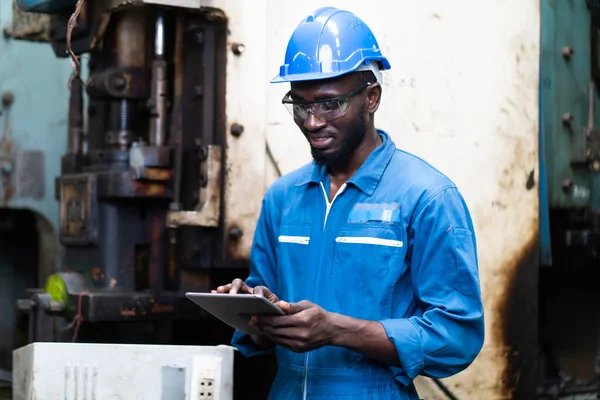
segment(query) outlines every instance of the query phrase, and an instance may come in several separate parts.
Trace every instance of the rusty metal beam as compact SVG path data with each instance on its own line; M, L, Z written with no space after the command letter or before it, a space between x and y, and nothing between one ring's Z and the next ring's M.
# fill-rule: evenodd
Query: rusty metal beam
M222 147L210 144L207 148L207 157L205 161L201 163L200 173L201 179L199 193L199 201L196 207L191 211L169 211L167 215L167 226L171 228L175 228L179 226L191 226L218 227L220 221L221 195L222 169Z

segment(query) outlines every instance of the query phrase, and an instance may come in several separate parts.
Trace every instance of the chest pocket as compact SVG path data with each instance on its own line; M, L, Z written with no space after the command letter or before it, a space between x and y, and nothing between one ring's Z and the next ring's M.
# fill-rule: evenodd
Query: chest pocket
M348 224L338 231L334 246L333 277L334 306L337 312L357 318L368 319L388 318L391 314L391 302L395 284L399 278L406 269L404 261L406 250L405 228L399 223L368 222Z
M304 223L300 222L296 223L292 222L281 225L277 242L278 284L278 293L276 293L280 299L293 302L302 300L304 293L304 283L309 252L310 236L312 224L309 222Z

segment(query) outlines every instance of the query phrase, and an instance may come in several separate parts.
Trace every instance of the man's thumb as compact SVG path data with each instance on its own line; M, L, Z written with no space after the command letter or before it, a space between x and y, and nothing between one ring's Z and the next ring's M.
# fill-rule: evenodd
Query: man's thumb
M274 303L279 307L287 314L295 314L302 311L312 307L313 305L312 303L306 300L304 300L297 303L289 303L285 301L279 301Z
M283 310L286 314L290 314L291 312L291 304L285 301L279 301L274 304L276 305Z

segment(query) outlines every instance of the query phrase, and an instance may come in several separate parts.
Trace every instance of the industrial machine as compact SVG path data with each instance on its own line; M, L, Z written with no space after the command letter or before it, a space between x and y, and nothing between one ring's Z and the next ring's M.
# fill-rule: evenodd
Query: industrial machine
M600 116L600 54L598 50L600 27L600 3L596 1L541 1L540 116L540 198L539 338L541 360L536 378L541 382L537 393L541 399L596 397L600 390L600 348L598 344L597 306L599 298L596 279L600 253L600 132L599 128Z
M234 278L247 276L247 258L232 251L244 232L227 222L225 205L226 131L235 137L243 131L241 124L227 129L225 118L225 69L227 52L242 53L243 45L229 47L227 17L217 8L200 7L199 2L93 0L83 1L48 0L32 1L16 1L15 11L49 17L47 35L56 57L73 59L73 74L69 82L68 143L55 184L55 196L59 204L59 240L64 250L59 271L49 276L43 287L31 287L27 295L18 301L19 310L28 315L28 342L97 342L149 344L194 344L211 345L228 343L233 331L202 311L184 296L185 291L207 291ZM270 387L269 372L271 357L261 361L245 360L236 363L239 378L235 390L248 390L249 384L258 395ZM253 372L260 373L261 379L255 379Z
M73 61L69 107L68 144L54 188L59 207L57 229L63 252L60 266L46 279L14 279L15 290L30 289L17 303L29 334L22 342L63 342L210 345L227 343L232 330L204 314L182 295L187 290L204 291L247 273L247 250L265 184L255 172L266 163L251 162L265 156L261 101L241 70L265 64L266 37L282 27L274 22L267 31L245 37L258 62L240 65L247 52L245 44L229 36L250 27L228 19L235 9L261 8L256 25L265 21L267 3L200 0L16 0L11 38L48 42L56 58ZM600 56L598 52L600 25L600 2L593 0L539 1L541 40L539 100L539 161L529 166L523 178L505 159L507 182L499 193L520 199L539 189L539 230L518 247L518 252L482 263L482 276L489 278L485 300L492 305L500 297L504 306L486 310L495 330L487 335L496 347L480 357L483 372L508 364L498 381L486 382L482 375L464 373L453 386L442 387L442 395L419 391L426 398L477 398L477 387L494 393L492 398L587 399L598 394L600 367L597 315L598 294L596 277L600 246L600 128ZM14 193L27 193L36 198L43 189L23 177L40 175L40 152L26 152L13 165L7 140L0 134L0 206ZM235 391L241 393L251 386L256 399L268 390L273 363L271 358L235 359ZM502 103L488 105L513 131L505 134L525 143L528 150L516 156L526 159L534 147L528 135L538 115L511 116L528 107L512 103L516 111L504 109ZM507 70L493 82L528 76L525 50L508 40L522 41L520 28L510 27L505 50L486 43L488 54L515 52L516 73ZM502 204L495 202L474 212L491 227L487 243L520 240L520 230L500 239L513 221L497 221ZM403 3L401 7L424 7L408 15L432 14L430 20L448 29L471 21L463 12L464 21L438 5L411 5ZM45 259L29 231L21 230L18 250L1 249L0 253ZM2 233L2 225L18 227L33 224L31 215L18 211L5 218L0 210L0 247L14 239ZM3 124L21 98L2 93ZM444 88L428 93L417 78L409 86L425 93L392 106L412 104ZM524 8L522 2L480 3L496 19L495 7ZM460 132L462 118L446 118L442 112L436 118ZM412 126L409 115L393 120L393 126ZM234 91L247 98L242 104L231 106ZM25 171L14 188L6 177ZM456 65L443 74L470 75ZM379 16L382 23L387 15L397 15L390 4L382 2L389 11ZM391 44L389 50L405 56L407 50ZM470 143L460 134L451 134L456 143ZM255 70L255 75L266 79L271 71ZM31 276L30 264L23 262L23 275ZM387 40L395 45L397 24ZM0 342L0 382L2 378L3 347ZM502 280L491 279L504 274L499 265L511 273ZM398 87L407 88L403 78L396 76ZM255 143L260 143L260 151L245 150ZM270 129L282 123L271 116ZM420 133L419 141L438 138ZM522 87L519 99L531 99ZM533 206L515 205L520 210L530 211ZM489 136L476 137L478 147ZM467 171L472 160L462 160ZM432 112L415 107L422 115ZM499 160L491 152L484 157ZM232 215L232 203L239 211Z

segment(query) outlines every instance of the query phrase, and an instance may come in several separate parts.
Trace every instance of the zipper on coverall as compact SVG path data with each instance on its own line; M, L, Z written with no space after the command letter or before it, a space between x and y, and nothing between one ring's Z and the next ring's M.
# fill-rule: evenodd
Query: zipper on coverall
M325 201L326 205L326 211L322 230L325 231L327 220L331 209L333 204L338 196L344 192L346 188L346 182L342 185L330 203L328 197L327 192L322 182L320 184ZM306 400L307 396L307 381L308 377L309 355L311 353L306 353L305 356L304 374L303 389L303 400ZM321 246L323 244L321 241Z

